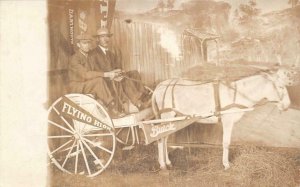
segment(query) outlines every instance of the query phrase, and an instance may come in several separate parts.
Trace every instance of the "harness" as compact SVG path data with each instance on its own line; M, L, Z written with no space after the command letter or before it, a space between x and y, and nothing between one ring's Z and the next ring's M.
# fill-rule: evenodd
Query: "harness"
M263 98L261 101L255 101L250 98L246 95L238 91L237 85L236 82L227 82L219 80L215 80L211 81L212 80L197 82L195 84L191 85L182 84L178 83L180 80L188 80L190 79L174 78L176 79L172 79L169 83L164 85L166 87L163 94L162 104L161 107L162 109L158 111L158 115L162 115L160 114L168 112L173 112L178 116L189 116L177 110L176 109L175 96L174 89L175 91L175 86L195 86L202 85L208 83L212 83L214 96L215 110L214 115L218 117L218 123L221 124L221 112L224 111L228 110L232 108L238 108L243 109L250 108L246 106L241 104L236 103L237 94L252 102L257 104L254 105L254 107L260 106L265 104L267 102L263 102ZM223 107L221 107L220 98L220 85L222 84L232 90L233 90L233 98L232 103ZM165 101L167 94L167 93L170 89L171 93L171 98L172 106L170 107L165 107ZM279 89L274 80L269 79L267 79L271 81L277 93L279 99L282 100L284 95L280 94L278 89ZM129 77L125 75L121 75L125 78L140 83L141 81ZM261 74L266 74L268 75L266 71L264 70L258 73ZM276 102L274 101L268 101L271 102ZM246 76L246 77L250 77L251 76Z
M245 109L250 107L240 104L236 103L237 95L238 94L242 97L254 103L258 103L253 106L253 107L257 107L265 104L268 103L263 101L266 99L262 99L258 101L253 100L243 93L238 91L237 85L235 81L230 83L224 81L218 80L208 81L197 83L190 85L182 84L178 83L180 79L181 80L188 80L186 79L182 79L176 78L178 79L172 79L168 84L162 85L166 87L163 94L163 96L161 110L158 111L158 115L166 112L170 112L172 111L176 113L176 116L190 116L185 114L184 114L176 110L174 90L175 86L195 86L202 85L208 83L212 83L214 96L215 110L214 114L218 117L218 123L221 124L221 112L224 111L228 110L232 108L236 108ZM221 107L220 98L220 85L223 85L222 84L233 91L233 98L232 103L223 107ZM170 108L166 108L165 105L165 101L167 93L166 92L171 89L172 107ZM282 101L284 95L279 93L279 89L275 82L275 80L267 79L271 81L276 91L279 101ZM270 102L279 102L277 101L267 101ZM266 72L261 72L264 73Z

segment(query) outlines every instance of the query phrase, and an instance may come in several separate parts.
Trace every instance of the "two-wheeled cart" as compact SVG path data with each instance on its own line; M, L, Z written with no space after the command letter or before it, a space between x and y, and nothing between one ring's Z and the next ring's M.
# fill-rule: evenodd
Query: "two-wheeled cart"
M185 127L202 118L207 118L215 115L214 113L210 113L200 116L181 116L168 119L151 119L153 116L152 107L139 112L130 114L118 119L112 119L104 107L91 96L82 94L69 94L61 97L54 102L48 110L48 152L50 164L53 164L63 171L72 174L81 174L89 177L93 177L104 171L110 163L115 153L117 142L127 145L127 148L135 144L140 142L137 129L142 127L145 138L145 145L149 144L161 138L169 135ZM121 132L126 135L120 136Z

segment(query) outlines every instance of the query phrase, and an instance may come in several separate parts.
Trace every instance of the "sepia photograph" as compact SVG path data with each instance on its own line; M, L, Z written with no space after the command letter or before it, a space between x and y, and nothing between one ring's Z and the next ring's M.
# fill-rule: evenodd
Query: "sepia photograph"
M39 12L34 5L27 12L32 23L21 25L22 18L16 30L17 36L23 38L32 29L42 33L36 40L34 34L29 34L26 56L37 52L37 60L45 65L40 68L27 62L24 66L34 68L27 73L34 76L33 81L26 82L26 74L10 85L20 84L21 88L16 91L23 95L22 87L30 88L29 98L20 97L22 102L18 103L11 95L1 91L1 101L8 97L8 107L12 101L23 110L27 110L31 117L23 122L10 122L9 124L19 123L27 127L33 142L30 148L22 151L35 153L34 146L41 149L39 156L25 158L39 158L42 168L23 176L36 177L40 171L44 186L55 187L156 187L259 186L300 186L300 0L294 0L85 0L46 0ZM16 114L2 107L1 125L1 129L13 129L3 124ZM0 137L2 156L14 132ZM15 14L7 10L3 15L22 16L20 1L13 1L12 9L19 7ZM40 107L43 114L39 116L22 106L30 106L25 100ZM1 158L1 169L9 166L13 159ZM1 78L0 87L16 89L4 83L7 79ZM2 36L9 28L1 27L1 40L11 41ZM9 76L6 66L2 65L0 71ZM35 26L33 19L42 22L43 27ZM9 50L2 50L1 57L10 54ZM0 3L1 10L5 11L7 3ZM0 20L4 26L15 22ZM45 92L41 92L40 84L45 85ZM35 100L35 95L43 97ZM27 71L18 67L21 72ZM42 12L42 16L34 15ZM32 160L27 164L36 162Z

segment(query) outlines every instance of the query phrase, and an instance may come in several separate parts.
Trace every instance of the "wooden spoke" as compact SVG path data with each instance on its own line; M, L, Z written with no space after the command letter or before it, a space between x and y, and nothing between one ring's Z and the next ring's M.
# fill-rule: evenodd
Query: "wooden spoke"
M131 130L129 127L128 130L126 138L126 145L128 142Z
M95 137L101 136L99 137L106 136L113 136L113 133L105 133L101 134L91 134L81 135L84 137L94 137L97 136Z
M86 125L85 123L78 121L73 119L73 122L76 133L77 132L80 134L82 134L82 127Z
M116 136L121 132L124 128L121 128L116 132Z
M53 125L66 131L72 134L73 134L75 133L66 128L50 120L48 120L49 123Z
M87 125L85 122L82 128L78 128L80 129L80 134L83 134L84 132L84 130Z
M133 135L134 137L134 131L130 129L132 128L127 127L122 127L124 128L119 128L117 132L116 133L116 137L117 141L125 145L128 144L130 138L130 134L132 134L131 137L134 138ZM126 137L121 138L123 139L120 138L124 135L125 136L126 134ZM121 132L123 131L124 133L122 134Z
M103 164L91 149L84 140L82 142L86 147L95 159L96 160L97 160L103 169L105 166Z
M78 164L78 155L80 154L77 154L76 153L75 162L75 174L77 174ZM77 141L77 144L76 147L77 145L76 152L77 153L79 152L79 141Z
M126 144L126 142L125 142L117 137L116 136L117 141L118 141L123 144Z
M88 174L91 175L91 173L88 163L84 149L81 141L79 141L79 144L82 150L83 157L85 162L86 167L88 171Z
M70 135L62 135L60 136L48 136L49 139L62 138L70 138L74 136Z
M55 111L59 116L67 125L71 130L76 131L74 129L65 119L54 106L53 108Z
M50 153L51 155L59 150L64 147L72 141L73 140L69 140L69 141L59 147Z
M137 140L137 141L139 145L139 138L138 129L139 128L133 127L134 128L134 132L133 136L135 136Z
M88 124L84 123L81 122L80 124L85 124L83 125L79 125L79 129L78 129L80 134L82 134L83 130L86 126ZM77 104L81 107L82 107L84 103L83 104L82 97L80 97L79 104Z
M62 165L63 168L64 166L67 161L69 157L71 152L73 149L75 145L76 141L75 140L69 151Z
M87 139L83 137L84 140L88 142L94 146L99 148L111 154L113 154L113 152L107 149L102 146L96 144L88 139Z

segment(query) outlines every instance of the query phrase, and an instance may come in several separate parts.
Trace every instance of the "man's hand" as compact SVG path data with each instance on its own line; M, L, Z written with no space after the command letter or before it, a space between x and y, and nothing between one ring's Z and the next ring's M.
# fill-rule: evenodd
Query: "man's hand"
M107 77L111 79L112 80L116 79L117 78L122 77L122 78L124 77L120 74L122 74L122 70L120 69L116 69L115 70L108 72L106 72L104 73L104 77ZM121 81L119 79L116 81Z
M119 82L122 80L123 80L124 76L120 75L116 77L112 80Z
M115 69L117 70L112 70L118 75L115 76L113 80L119 82L124 78L123 73L124 72L120 69Z

